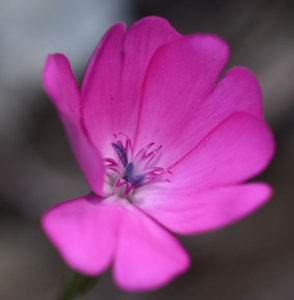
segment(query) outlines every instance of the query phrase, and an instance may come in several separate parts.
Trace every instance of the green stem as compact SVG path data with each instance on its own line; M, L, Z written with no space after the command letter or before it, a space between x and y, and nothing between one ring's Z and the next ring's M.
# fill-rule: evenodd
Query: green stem
M93 287L98 281L99 277L88 277L73 271L71 271L70 274L68 281L62 295L58 300L71 300L76 299L76 296L86 293L89 289Z

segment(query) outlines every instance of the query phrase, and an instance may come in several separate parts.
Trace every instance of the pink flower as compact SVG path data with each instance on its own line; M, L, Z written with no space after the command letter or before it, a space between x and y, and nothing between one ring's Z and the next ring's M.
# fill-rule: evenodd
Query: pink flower
M196 34L189 36L182 36L173 29L166 20L156 17L149 17L136 22L126 33L124 24L113 25L103 38L91 59L79 91L67 58L60 54L49 55L44 72L44 85L54 104L64 125L75 155L93 192L89 195L62 203L49 210L43 218L43 228L66 262L74 269L86 275L98 275L112 265L114 279L121 288L131 291L150 290L166 284L189 268L189 256L178 241L169 231L180 234L192 234L205 232L223 227L251 213L265 203L271 195L271 189L266 183L244 183L249 179L258 174L269 164L274 152L274 138L262 115L262 96L257 80L250 71L242 67L233 67L217 82L229 56L228 45L218 37L210 34Z

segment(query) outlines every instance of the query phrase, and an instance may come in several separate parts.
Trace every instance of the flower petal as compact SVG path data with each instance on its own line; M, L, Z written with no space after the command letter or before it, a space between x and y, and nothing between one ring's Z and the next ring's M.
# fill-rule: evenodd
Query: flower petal
M110 28L98 45L90 61L85 74L82 86L82 117L89 135L91 139L99 151L107 157L110 150L112 134L118 132L111 130L114 125L115 127L117 110L122 109L120 102L119 86L122 57L122 44L125 34L125 24L117 24Z
M269 163L274 153L274 139L271 131L265 122L246 113L235 113L229 117L218 126L203 139L202 142L181 160L171 167L172 175L171 179L174 186L184 188L192 186L199 190L242 182L260 173Z
M104 271L111 263L115 252L117 235L117 230L120 217L119 209L114 205L108 205L101 201L95 196L87 196L62 203L54 207L45 214L42 221L42 225L44 230L52 242L57 248L66 262L74 269L86 275L97 275Z
M152 59L146 75L143 92L141 110L139 121L139 125L137 133L136 146L137 151L149 143L163 144L164 154L161 159L160 164L164 167L168 167L197 145L194 137L197 133L193 129L196 123L195 120L198 107L206 98L213 88L221 72L227 61L229 54L229 50L227 44L219 38L213 35L195 34L196 35L183 37L164 46L159 49Z
M156 191L154 190L144 194L145 198L143 204L142 209L152 216L165 226L176 233L185 234L189 234L200 233L220 228L232 223L248 215L267 202L270 197L272 192L271 188L267 184L259 183L251 183L249 184L221 187L200 192L192 188L184 190L175 188Z
M109 267L114 258L114 277L121 288L132 291L147 290L154 289L166 284L178 275L186 271L189 266L189 256L175 237L168 232L149 217L125 200L115 197L100 199L96 196L86 196L59 204L45 214L42 221L43 229L57 248L66 262L74 269L86 275L94 276L99 274Z
M174 277L181 274L187 270L190 264L190 260L188 255L176 238L159 225L148 216L134 207L130 205L129 210L126 210L122 218L122 222L120 225L120 232L117 251L114 264L114 276L117 283L121 288L130 291L137 291L150 290L158 288L165 284L169 283Z
M69 117L79 120L80 114L79 108L80 106L80 96L78 88L68 60L64 55L56 53L58 54L48 55L44 69L43 76L43 81L46 92L49 94L54 104L60 113Z
M231 114L237 111L239 112L243 111L257 117L262 118L263 114L262 95L260 86L254 74L249 70L244 67L233 67L223 77L209 96L200 106L196 116L197 120L194 125L197 125L197 140L201 140L206 134L227 117ZM202 128L197 124L201 123ZM204 127L208 128L205 132ZM198 132L201 128L201 134ZM211 122L215 122L212 125Z
M90 142L82 129L80 110L80 94L69 63L66 57L60 54L48 55L44 70L43 77L43 81L45 89L50 96L54 104L57 109L66 131L74 153L78 161L80 166L83 171L92 190L98 194L102 194L102 190L104 178L104 164L99 154Z
M189 147L197 145L206 135L231 114L235 112L246 112L258 118L263 118L262 96L260 87L256 78L252 72L243 67L234 67L228 71L208 97L198 105L194 106L195 110L192 109L193 116L186 120L184 129L185 135L181 135L176 139L174 143L170 145L167 151L171 148L172 149L182 147L183 143L182 139L189 133L189 136L185 142ZM179 154L174 162L182 158Z
M100 150L107 155L110 150L112 153L111 142L114 134L122 132L132 139L135 133L143 81L147 67L152 56L161 45L177 38L180 36L170 25L166 20L156 17L148 17L139 21L129 28L126 34L124 24L119 24L114 26L108 31L95 52L87 70L83 84L82 91L82 95L84 106L83 116L85 121L86 126L93 141L98 148Z

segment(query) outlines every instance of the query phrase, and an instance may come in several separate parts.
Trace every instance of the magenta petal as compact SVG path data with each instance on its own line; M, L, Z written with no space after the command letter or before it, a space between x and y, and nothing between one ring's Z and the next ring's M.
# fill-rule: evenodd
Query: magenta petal
M259 118L263 118L262 103L262 97L260 87L256 78L252 72L243 67L234 67L228 71L208 97L196 107L194 113L191 109L191 113L195 114L185 121L184 133L189 134L186 143L197 145L206 135L231 114L235 112L245 112L250 114ZM175 144L171 145L171 147L181 147L182 135L177 137ZM175 158L175 162L183 157L179 156Z
M155 289L167 283L180 274L186 271L189 266L189 256L175 237L168 232L149 217L126 201L115 197L106 198L102 200L95 196L87 196L62 203L54 207L44 215L42 222L44 230L70 267L84 274L93 276L99 274L109 267L114 258L114 277L121 288L132 291Z
M97 196L87 196L62 203L54 207L45 214L42 221L43 229L57 248L66 262L68 263L70 267L86 275L97 275L104 271L110 264L113 258L116 246L117 233L118 223L120 218L119 209L114 205L109 205L97 200Z
M201 105L197 114L197 121L195 124L197 128L196 132L198 132L197 138L199 141L211 130L218 124L231 114L237 111L239 112L243 111L257 117L262 118L263 114L262 95L260 86L254 74L249 70L244 67L234 67L227 72L206 100ZM199 130L201 130L201 134L199 134ZM205 127L209 129L204 130Z
M127 32L123 44L124 51L123 55L122 72L120 89L121 101L126 113L124 124L123 132L133 132L129 137L132 138L135 133L137 119L143 84L147 68L153 55L162 45L181 37L169 23L167 20L159 17L148 17L142 19L131 26ZM121 115L121 111L118 111L117 117Z
M173 163L179 159L196 145L194 136L197 132L193 131L193 127L197 121L196 117L198 106L203 102L214 87L219 75L226 63L229 55L229 50L227 45L224 41L217 37L212 35L196 34L196 35L183 37L161 47L153 57L148 68L145 79L139 124L137 135L136 150L140 149L151 141L157 144L162 144L165 151L160 163L164 167L168 167Z
M91 139L99 151L107 157L111 148L112 134L117 133L113 128L118 120L114 116L115 109L121 109L119 95L119 90L120 72L122 60L122 43L125 33L125 28L124 24L117 24L110 28L98 45L90 61L85 74L82 86L82 117L89 135ZM126 113L123 110L122 114Z
M107 156L108 152L112 150L111 145L112 134L124 132L132 141L135 133L143 81L146 71L148 65L152 56L161 45L179 37L180 36L169 24L166 20L156 17L148 17L132 25L126 33L124 25L120 24L113 26L106 34L100 43L95 52L87 70L83 84L82 95L84 106L83 116L89 133L96 146Z
M173 174L171 178L173 186L184 188L193 186L197 189L203 189L242 182L258 174L268 165L272 158L274 151L274 139L271 130L264 121L245 113L235 113L224 121L203 139L201 143L185 157L171 168Z
M176 238L147 216L132 206L123 216L120 226L120 233L114 267L114 276L117 283L121 288L130 291L137 291L150 290L158 288L165 284L169 283L174 277L181 274L187 270L190 264L190 260L188 255Z
M159 192L154 191L145 195L145 199L143 209L172 231L182 234L188 234L199 233L217 229L232 223L248 215L257 209L262 205L270 198L272 191L268 185L261 183L252 183L248 184L222 187L200 192L193 188L185 190L177 189L166 190Z
M92 190L98 194L102 194L102 190L104 179L104 164L99 154L83 132L82 127L80 113L80 95L69 63L66 57L60 54L48 55L44 70L43 77L44 86L47 92L50 96L54 104L57 109L66 131L74 153L78 161L80 166L83 171Z
M48 55L44 69L43 74L43 81L46 91L50 96L54 104L60 113L67 116L71 118L79 120L80 114L80 94L73 74L71 68L70 64L67 58L62 54L54 54L52 55Z

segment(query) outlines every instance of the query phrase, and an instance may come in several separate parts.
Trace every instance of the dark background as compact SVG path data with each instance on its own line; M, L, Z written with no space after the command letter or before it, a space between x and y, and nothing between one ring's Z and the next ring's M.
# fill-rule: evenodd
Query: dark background
M263 90L265 115L275 134L277 145L277 152L272 164L258 179L269 182L274 186L275 194L270 203L251 216L229 227L208 234L181 238L192 257L192 267L187 274L178 278L171 284L155 292L138 294L129 294L119 290L112 281L110 272L104 274L95 288L81 299L216 299L220 300L241 299L259 300L294 299L294 190L293 186L294 114L294 1L214 0L193 1L157 0L71 0L1 0L0 5L0 135L1 139L0 160L0 299L10 300L19 299L39 300L56 299L67 277L67 268L40 229L39 221L42 214L55 203L87 193L88 187L74 160L59 120L41 85L41 72L48 52L62 52L68 56L78 79L82 76L85 66L98 40L111 24L124 20L129 25L135 20L147 15L157 15L165 17L182 33L207 32L217 33L230 43L232 56L229 65L244 65L252 69L259 79Z

